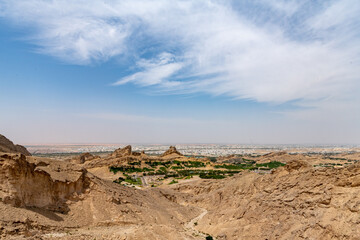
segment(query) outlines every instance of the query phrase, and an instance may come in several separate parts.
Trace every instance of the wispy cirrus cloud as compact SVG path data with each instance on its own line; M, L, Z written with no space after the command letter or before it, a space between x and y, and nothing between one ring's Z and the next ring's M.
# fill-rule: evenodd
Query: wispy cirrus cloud
M360 62L360 28L358 23L360 4L355 0L331 1L321 4L310 1L256 1L244 4L237 8L237 2L230 1L200 0L202 1L128 0L106 2L100 1L54 1L30 0L25 2L0 0L2 6L0 12L1 16L16 23L33 29L28 37L42 52L75 64L88 64L94 61L104 61L120 55L136 60L134 72L115 81L113 85L118 85L130 83L172 93L195 92L205 92L217 95L221 94L240 99L251 99L259 102L280 103L296 100L310 102L314 102L330 98L340 100L343 95L355 96L359 90ZM247 11L252 12L252 16L243 13Z
M170 87L175 87L182 83L175 81L168 81L167 79L175 73L182 68L182 63L176 62L174 60L174 55L167 53L161 53L156 59L146 60L144 59L137 62L138 67L142 69L142 71L137 72L131 75L125 77L118 81L113 84L116 85L120 85L125 84L131 82L144 86L157 85L162 85Z

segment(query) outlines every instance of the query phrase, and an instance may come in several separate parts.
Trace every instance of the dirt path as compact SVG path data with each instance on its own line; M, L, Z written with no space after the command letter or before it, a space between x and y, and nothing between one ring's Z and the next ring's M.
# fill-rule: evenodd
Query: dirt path
M142 182L142 186L145 187L149 186L148 185L147 181L145 177L141 176L140 178Z
M208 235L199 231L195 228L197 224L197 222L201 220L208 212L206 209L202 208L200 209L202 210L201 214L194 218L184 226L186 231L193 236L201 237L198 239L205 239L206 235L207 237Z

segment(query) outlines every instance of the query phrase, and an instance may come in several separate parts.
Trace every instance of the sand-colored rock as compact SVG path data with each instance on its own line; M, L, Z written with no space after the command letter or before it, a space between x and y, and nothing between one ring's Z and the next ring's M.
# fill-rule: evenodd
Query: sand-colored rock
M101 179L88 172L80 166L66 162L31 157L27 157L21 154L0 154L0 219L0 238L10 239L14 235L45 237L43 236L56 236L55 239L94 239L94 235L99 239L121 239L127 236L127 239L169 239L173 237L177 239L196 239L183 229L183 223L191 220L201 211L196 208L183 206L171 200L159 189L152 189L148 191L134 189Z
M106 157L101 158L96 156L88 161L87 160L83 162L83 166L88 169L105 167L114 166L122 166L130 164L128 163L143 161L143 162L148 161L164 161L175 160L173 159L188 161L189 159L176 150L175 146L170 146L166 152L159 156L148 156L144 151L138 152L133 152L131 146L129 145L125 147L117 149ZM82 162L76 159L75 163L80 163Z
M175 155L181 156L183 155L179 152L177 150L175 146L170 146L168 150L161 155L162 157L172 155L172 156Z
M275 161L286 163L290 161L299 160L312 161L316 160L316 158L303 155L304 154L290 154L284 151L281 151L277 152L271 152L269 153L256 158L257 163L264 163L268 162Z
M111 155L113 157L118 157L131 156L132 154L132 149L131 145L129 145L123 148L116 149Z
M90 161L95 159L99 159L99 157L95 156L90 153L86 152L88 153L83 153L72 158L70 161L74 163L81 164L85 163L86 161Z
M280 152L267 154L249 159L259 162L280 161L287 165L261 174L245 170L231 177L219 180L207 180L196 177L171 185L167 184L173 179L167 179L167 183L157 187L147 186L137 189L112 182L122 174L109 172L109 166L126 165L135 162L141 162L135 166L144 167L144 161L195 160L181 155L173 146L161 156L148 156L144 153L134 153L129 145L103 157L96 156L86 153L65 161L37 157L11 153L0 153L0 223L0 239L13 239L108 239L204 239L207 233L218 239L360 239L359 225L360 221L360 164L356 162L359 155L343 154L334 159L321 155L310 156ZM230 161L241 163L249 161L235 155L222 158L221 162ZM316 165L325 160L336 163L349 163L340 166L326 167ZM203 169L212 169L211 162Z
M29 162L23 154L0 154L0 197L3 203L18 207L36 207L61 212L67 212L68 208L65 203L69 198L73 198L77 195L83 193L89 184L85 177L86 169L66 168L63 163L59 165L55 164L53 165L45 162L33 163Z
M181 160L188 160L187 157L183 156L183 154L182 154L178 151L177 150L175 146L170 146L168 150L166 151L161 155L160 154L160 158L166 161L171 160L176 160L174 159Z
M271 174L260 175L255 173L245 172L230 179L219 180L207 180L173 186L175 195L179 201L188 204L195 204L200 207L207 209L208 213L198 222L198 229L223 239L360 239L360 231L357 226L360 222L359 214L360 210L360 165L353 165L343 168L326 168L316 169L303 161L291 161L287 166L279 168Z

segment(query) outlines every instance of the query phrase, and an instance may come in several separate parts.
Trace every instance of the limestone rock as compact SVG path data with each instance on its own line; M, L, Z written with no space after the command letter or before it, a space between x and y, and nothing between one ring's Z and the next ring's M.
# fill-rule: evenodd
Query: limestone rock
M289 162L285 165L284 169L285 168L288 171L297 170L307 168L311 168L311 166L308 162L299 160L294 160Z
M123 239L127 235L127 239L193 239L189 232L183 232L183 223L188 222L201 213L197 208L189 206L183 206L170 200L159 190L144 191L120 185L111 181L101 179L88 172L80 165L69 162L37 157L30 157L20 154L0 153L0 239L15 239L10 235L23 239L31 236L31 239L59 238L66 239ZM85 232L91 228L97 232Z
M118 157L131 156L132 154L132 149L131 145L129 145L123 148L116 149L116 150L110 155L114 157Z
M86 170L84 169L71 169L67 175L67 170L64 166L63 170L60 166L65 164L63 164L52 166L41 161L38 165L36 163L28 161L25 155L21 154L0 154L0 198L4 203L19 207L38 207L55 211L63 212L67 212L68 209L65 203L74 194L82 194L87 186L87 182L85 178Z
M84 162L92 160L96 158L97 158L97 157L89 153L83 153L79 155L74 157L75 158L71 159L71 162L81 164L86 163Z
M162 156L166 156L175 154L180 156L184 155L177 151L177 150L175 146L170 146L168 150L161 155Z

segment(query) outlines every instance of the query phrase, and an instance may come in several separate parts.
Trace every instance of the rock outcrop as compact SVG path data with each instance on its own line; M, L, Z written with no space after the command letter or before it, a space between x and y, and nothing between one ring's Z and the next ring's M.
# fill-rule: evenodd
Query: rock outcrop
M86 161L90 161L94 159L99 158L100 157L97 157L89 153L83 153L71 159L71 162L79 164L82 164L86 162Z
M285 151L279 151L277 152L272 152L262 155L265 157L270 157L283 156L287 154L287 152Z
M4 136L0 134L0 152L11 153L20 153L26 156L30 156L31 155L25 147L20 145L16 145L11 141Z
M170 155L177 155L181 156L184 155L177 151L177 150L175 146L170 146L168 150L161 155L162 157Z
M124 235L128 240L143 239L194 239L191 234L183 230L183 223L189 221L200 213L198 209L194 207L180 205L170 200L160 191L156 189L145 191L123 186L114 182L101 179L86 171L82 165L44 158L27 157L21 154L0 153L0 239L12 239L11 234L21 238L30 236L34 239L44 239L50 237L55 232L62 239L124 239ZM87 233L85 229L96 228L96 232Z
M113 157L120 157L131 156L132 154L132 149L131 145L129 145L123 148L116 149L111 155Z
M67 168L66 163L59 162L53 165L45 162L29 162L24 154L0 154L0 198L3 203L18 207L37 207L54 211L63 212L67 212L68 208L66 204L67 200L71 199L84 192L88 185L86 178L86 170L71 166L71 169Z

